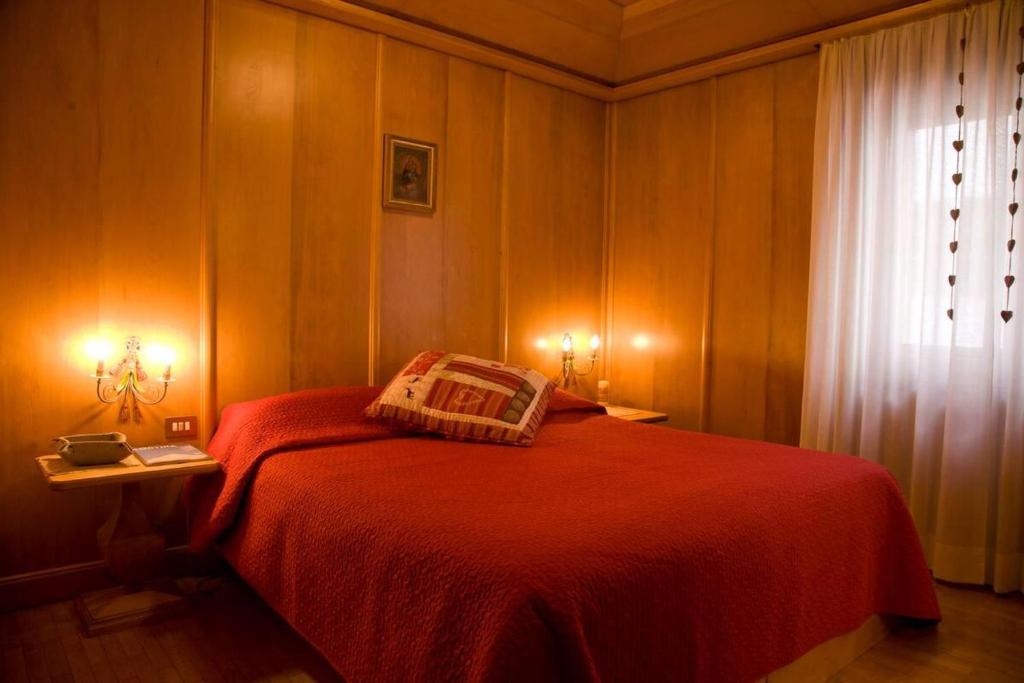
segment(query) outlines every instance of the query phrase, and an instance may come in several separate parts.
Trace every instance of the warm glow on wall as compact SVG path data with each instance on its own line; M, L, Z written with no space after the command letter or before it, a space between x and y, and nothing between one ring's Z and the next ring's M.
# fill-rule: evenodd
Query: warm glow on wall
M631 339L631 344L635 349L640 350L648 349L651 345L651 339L645 334L637 334Z

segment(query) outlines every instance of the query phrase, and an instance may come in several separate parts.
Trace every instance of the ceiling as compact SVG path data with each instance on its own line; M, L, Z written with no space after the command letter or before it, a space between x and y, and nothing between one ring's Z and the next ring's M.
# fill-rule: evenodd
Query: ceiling
M875 15L916 3L920 0L640 0L624 9L616 64L615 81L626 82L675 67L692 64Z
M349 0L357 4L539 61L608 84L625 83L681 66L689 65L911 5L921 0L486 0Z

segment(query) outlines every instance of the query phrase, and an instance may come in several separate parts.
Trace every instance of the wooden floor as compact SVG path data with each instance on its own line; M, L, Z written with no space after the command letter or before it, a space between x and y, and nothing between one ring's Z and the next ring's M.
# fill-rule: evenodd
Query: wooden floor
M193 609L188 616L93 637L83 636L71 603L61 603L0 616L0 682L41 681L144 681L177 682L205 681L233 683L251 681L340 681L328 664L245 586L231 581L212 595L195 597Z
M833 678L833 682L906 681L925 683L940 683L954 681L1024 683L1024 597L1019 593L1001 596L984 589L938 584L937 589L944 620L937 628L901 628L860 657Z
M214 595L198 598L193 612L187 617L92 638L82 636L70 602L0 616L0 682L39 681L338 681L328 665L247 589L236 583L229 583ZM1024 681L1024 599L1020 595L1000 597L987 591L939 585L938 591L945 619L937 629L901 629L860 657L832 680L844 682L909 681L936 683L947 681Z

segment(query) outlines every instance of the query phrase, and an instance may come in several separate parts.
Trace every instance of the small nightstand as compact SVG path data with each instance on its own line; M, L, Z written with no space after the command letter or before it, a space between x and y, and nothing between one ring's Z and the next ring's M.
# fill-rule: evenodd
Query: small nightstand
M116 464L90 467L75 467L56 454L35 458L50 489L57 491L89 487L115 485L117 489L114 511L97 533L98 544L112 574L124 586L85 594L76 599L76 607L87 634L93 635L156 619L179 610L184 604L182 597L173 593L144 589L146 580L156 576L162 563L165 540L153 527L142 504L140 482L150 480L216 472L219 468L219 462L213 459L187 463L145 466L133 454Z
M616 406L608 405L606 407L608 415L629 421L647 423L656 423L668 420L668 415L664 413L656 412L621 406Z

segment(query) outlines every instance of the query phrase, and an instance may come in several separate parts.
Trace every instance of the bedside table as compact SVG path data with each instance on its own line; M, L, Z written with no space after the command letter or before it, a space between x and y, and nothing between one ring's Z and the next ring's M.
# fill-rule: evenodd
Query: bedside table
M668 421L668 415L664 413L620 406L606 405L607 415L629 421L647 423L654 423Z
M74 602L87 634L93 635L152 620L180 610L184 605L183 598L177 594L145 589L145 581L156 576L161 566L165 544L164 538L154 529L142 504L140 482L144 481L215 472L219 470L219 462L213 459L187 463L145 466L133 454L116 464L77 468L56 455L37 456L36 461L49 487L57 491L99 486L117 486L115 510L97 533L98 544L112 575L124 586L83 594Z

